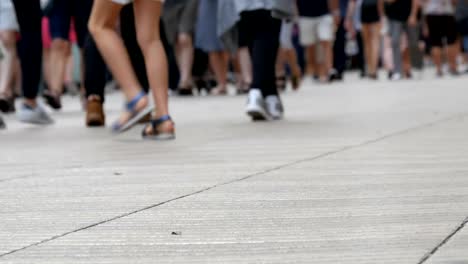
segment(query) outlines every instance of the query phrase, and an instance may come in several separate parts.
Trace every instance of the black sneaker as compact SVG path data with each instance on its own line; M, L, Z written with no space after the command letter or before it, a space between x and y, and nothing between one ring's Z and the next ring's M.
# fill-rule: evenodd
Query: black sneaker
M185 96L183 97L193 96L193 87L191 86L189 87L184 88L180 87L177 91L179 96Z
M51 91L47 90L46 89L43 93L43 98L44 96L45 101L52 109L56 110L60 110L62 107L61 100L60 96L54 95Z
M10 108L9 100L5 98L0 98L0 111L4 113L8 113Z
M2 117L0 115L0 129L5 129L6 127L6 125Z

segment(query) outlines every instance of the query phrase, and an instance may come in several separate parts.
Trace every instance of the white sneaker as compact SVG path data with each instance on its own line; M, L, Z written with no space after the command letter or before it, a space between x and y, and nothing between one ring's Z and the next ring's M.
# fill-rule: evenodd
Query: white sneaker
M269 115L275 120L279 120L283 118L284 112L284 108L281 101L278 96L274 95L270 95L272 96L267 96L265 100L266 104L266 108Z
M399 73L394 73L391 78L391 81L397 81L402 80L402 75Z
M23 104L18 112L17 116L20 121L23 122L32 124L43 125L48 125L53 123L53 121L43 108L42 106L38 105L34 108L32 108L29 106Z
M262 94L260 90L256 89L251 89L248 95L248 99L246 109L246 113L251 117L253 121L259 121L270 120L270 117L267 112L266 107L265 101Z

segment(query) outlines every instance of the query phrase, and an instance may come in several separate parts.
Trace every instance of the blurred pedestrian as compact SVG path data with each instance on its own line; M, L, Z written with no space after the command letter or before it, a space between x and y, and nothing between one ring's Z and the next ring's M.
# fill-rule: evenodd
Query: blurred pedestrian
M457 0L456 11L456 16L458 27L458 31L461 37L461 40L463 49L465 56L465 61L468 61L468 0Z
M82 51L88 32L87 26L93 4L93 0L54 0L51 2L50 13L48 14L49 22L49 28L52 41L50 49L49 66L50 73L48 87L44 92L44 96L48 104L54 109L61 109L62 106L60 98L64 89L65 80L64 78L66 71L68 60L71 54L71 45L70 32L73 24L76 33L77 43ZM82 63L85 60L81 59ZM83 69L83 64L81 68Z
M366 63L366 76L371 79L376 80L378 79L378 67L381 42L380 34L381 26L380 22L383 15L383 0L363 0L361 6L361 21L362 27L361 31L363 39L364 52ZM354 15L356 4L356 0L352 0L348 12L348 20L351 20ZM350 21L349 24L353 24Z
M224 0L219 2L218 15L218 34L223 37L226 44L232 46L238 46L243 43L250 48L253 68L253 81L250 88L246 110L247 114L254 120L273 120L282 119L284 112L283 105L280 99L277 87L276 88L275 64L279 47L279 41L281 26L281 19L287 19L292 17L294 6L292 1L288 0ZM236 35L243 39L235 39Z
M23 122L42 125L50 124L54 122L39 103L38 105L37 98L41 75L42 53L42 38L41 25L42 13L40 0L13 0L14 5L20 29L21 37L18 46L18 52L21 64L22 80L22 91L24 99L23 103L17 113L19 120Z
M198 10L198 0L165 0L164 9L162 16L168 41L174 48L180 74L178 93L183 96L189 96L193 95L193 90L192 69L194 58L194 44L193 42Z
M443 47L446 46L447 54L447 59L449 67L449 72L454 75L458 75L457 63L456 59L458 53L458 49L456 45L457 35L457 26L455 18L455 9L452 0L423 0L424 6L424 12L429 33L429 43L431 47L431 51L432 59L437 69L437 75L442 77L443 73L442 67L443 65Z
M401 43L403 34L406 33L407 37L407 44L410 55L415 57L421 62L416 65L418 68L422 68L422 55L419 48L419 44L420 28L418 22L419 0L385 0L385 11L386 19L388 20L389 32L391 38L393 59L394 68L392 72L391 80L400 80L406 75L411 75L411 72L404 72L403 58L402 56L403 52Z
M219 0L199 0L198 16L196 30L196 47L209 54L209 63L217 81L217 87L210 91L215 95L227 95L227 79L229 58L229 54L217 34L217 12Z
M297 0L297 4L300 17L299 21L300 31L300 36L301 44L307 49L307 63L313 63L319 69L315 71L319 76L321 82L328 82L330 77L331 72L333 65L333 42L335 38L335 31L340 19L339 0L316 0L312 1L308 0Z

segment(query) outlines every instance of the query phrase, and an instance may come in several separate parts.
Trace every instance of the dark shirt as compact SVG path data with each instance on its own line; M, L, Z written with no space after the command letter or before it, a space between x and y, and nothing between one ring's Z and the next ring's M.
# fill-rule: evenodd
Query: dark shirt
M340 9L341 17L346 17L348 4L349 0L340 0L339 5L340 3Z
M394 20L404 22L406 22L411 14L412 5L412 1L410 0L396 0L395 2L391 3L385 3L385 12L387 16L390 20Z
M299 15L302 17L318 17L329 14L328 0L297 0L298 9L299 11Z

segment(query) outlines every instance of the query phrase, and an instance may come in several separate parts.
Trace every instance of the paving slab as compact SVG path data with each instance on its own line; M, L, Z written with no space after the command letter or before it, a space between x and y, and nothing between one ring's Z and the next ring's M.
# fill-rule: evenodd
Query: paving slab
M9 130L0 133L0 263L331 263L417 263L468 216L468 91L464 84L467 78L392 83L355 81L322 87L306 82L301 93L286 93L287 119L276 123L251 123L242 115L243 97L172 98L172 107L178 130L178 141L160 143L140 141L138 128L122 136L111 136L107 130L82 128L83 116L76 98L66 98L64 112L53 114L58 123L52 127L38 129L17 123L12 116L7 118ZM107 111L111 120L117 116L122 98L115 93L108 98Z

